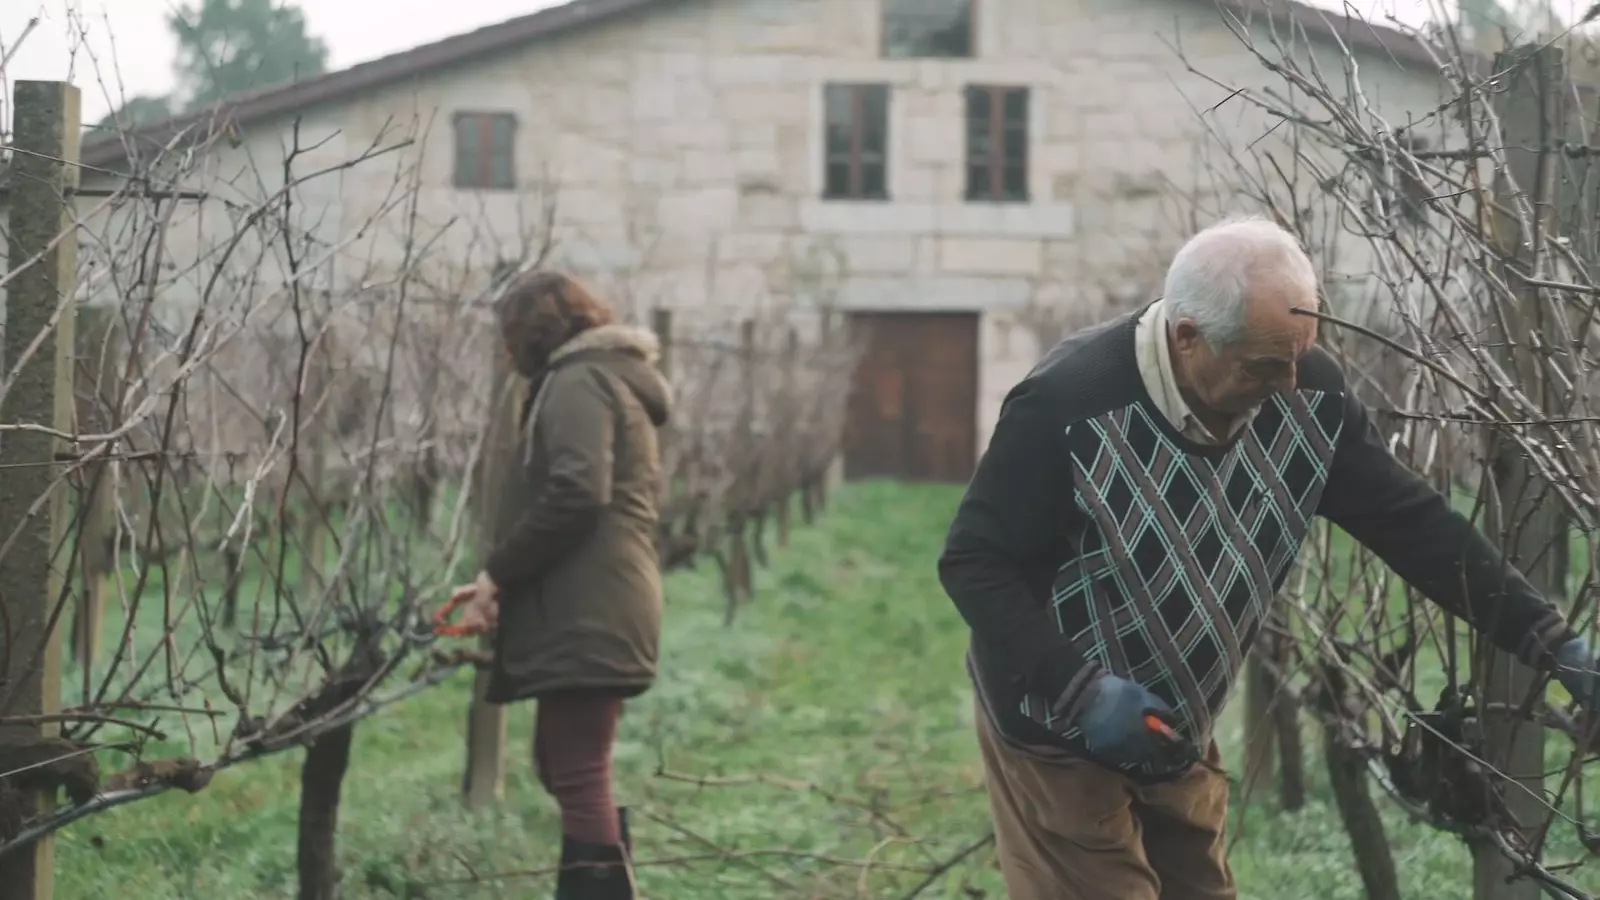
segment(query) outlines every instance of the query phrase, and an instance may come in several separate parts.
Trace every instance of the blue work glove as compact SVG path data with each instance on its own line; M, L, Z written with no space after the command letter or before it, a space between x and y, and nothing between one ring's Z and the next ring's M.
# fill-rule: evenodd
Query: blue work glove
M1076 724L1081 732L1090 755L1102 763L1114 767L1134 766L1162 761L1170 757L1171 748L1165 738L1150 729L1144 718L1152 713L1170 723L1173 711L1165 701L1139 684L1116 675L1103 675L1090 685Z
M1581 636L1569 640L1560 646L1555 653L1555 677L1585 711L1593 712L1600 708L1600 680L1596 671L1600 666L1588 641Z

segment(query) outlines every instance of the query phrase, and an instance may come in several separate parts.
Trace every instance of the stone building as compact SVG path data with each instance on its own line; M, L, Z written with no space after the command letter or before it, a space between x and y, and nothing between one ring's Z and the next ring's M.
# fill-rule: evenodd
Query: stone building
M98 172L143 172L149 161L207 199L175 203L165 239L175 260L162 291L176 307L216 281L199 263L228 251L240 259L232 273L284 270L283 251L263 241L248 254L227 246L245 211L295 181L292 205L273 208L305 235L300 259L331 287L420 266L446 291L525 256L553 196L557 261L594 280L638 314L655 305L722 315L758 304L832 305L871 336L851 416L847 472L924 479L964 479L984 445L1004 395L1059 330L1092 321L1155 290L1165 255L1196 221L1242 205L1214 175L1286 135L1230 91L1278 84L1255 54L1315 62L1337 91L1350 90L1348 59L1357 63L1363 102L1396 124L1429 114L1440 102L1439 68L1419 43L1390 30L1283 0L579 0L322 76L233 98L217 109L86 142L82 158ZM116 212L97 213L102 246L116 240Z

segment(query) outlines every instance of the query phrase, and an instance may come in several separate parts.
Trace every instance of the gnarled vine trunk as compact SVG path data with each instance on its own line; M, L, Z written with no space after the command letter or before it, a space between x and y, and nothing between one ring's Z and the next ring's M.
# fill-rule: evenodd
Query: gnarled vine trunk
M303 765L298 829L297 860L300 900L335 900L338 896L339 873L336 856L336 838L343 780L347 771L355 726L353 722L330 730L321 735L307 748Z

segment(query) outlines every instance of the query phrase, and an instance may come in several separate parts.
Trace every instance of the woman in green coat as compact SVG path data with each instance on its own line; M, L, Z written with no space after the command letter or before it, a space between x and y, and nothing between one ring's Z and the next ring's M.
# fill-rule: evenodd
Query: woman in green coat
M624 701L649 689L657 672L662 596L656 540L662 477L656 430L668 420L672 392L657 366L660 346L651 332L615 322L611 309L574 280L557 272L534 272L513 282L501 303L498 319L505 348L526 384L516 462L505 484L485 487L503 496L492 549L471 593L462 624L495 634L489 701L501 704L536 699L535 772L562 809L563 843L557 900L627 900L635 895L622 814L612 800L611 754Z

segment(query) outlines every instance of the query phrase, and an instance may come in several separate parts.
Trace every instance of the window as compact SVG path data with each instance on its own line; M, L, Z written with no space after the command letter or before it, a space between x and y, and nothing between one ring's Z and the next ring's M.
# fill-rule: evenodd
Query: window
M974 57L973 21L975 0L882 0L881 36L883 56L891 58L945 57Z
M509 190L515 188L514 156L516 119L511 113L463 113L456 114L454 121L455 157L454 185L459 188L474 189Z
M823 197L829 199L887 199L888 86L884 85L835 85L825 87L825 180Z
M967 125L967 200L1005 202L1027 202L1028 89L1013 87L970 86L966 89Z

